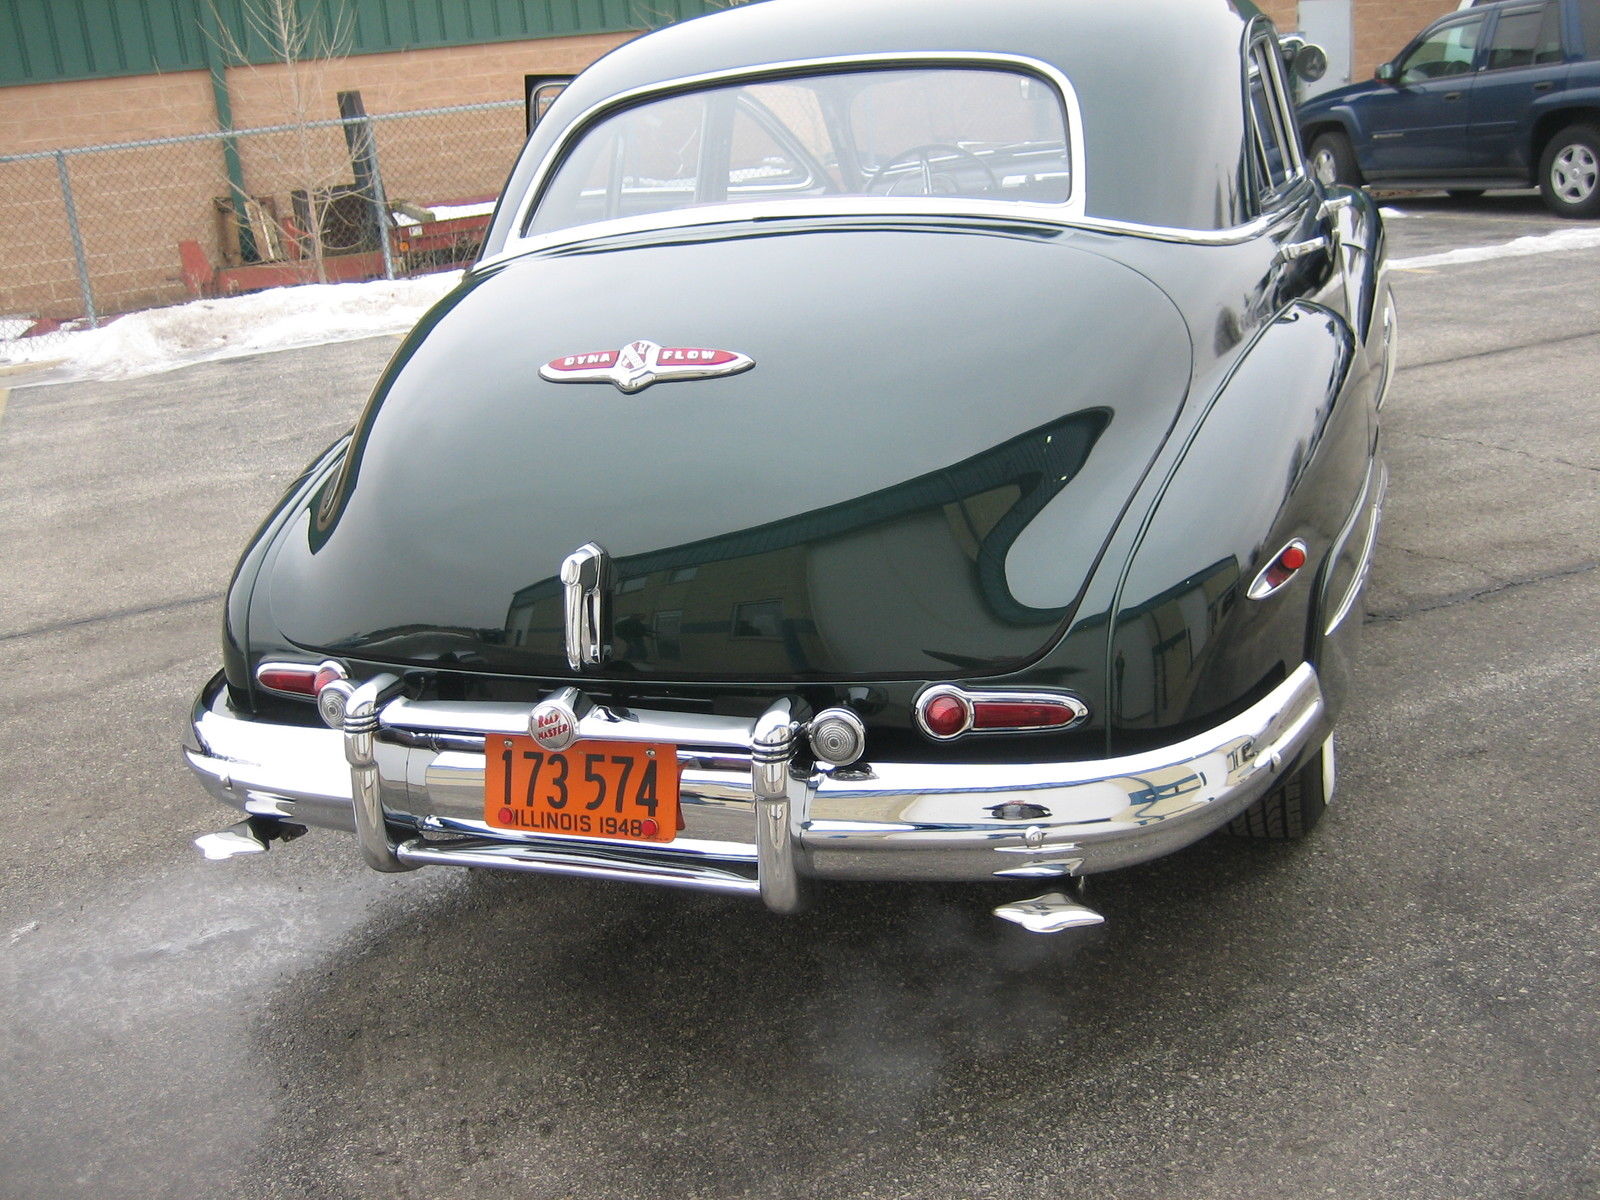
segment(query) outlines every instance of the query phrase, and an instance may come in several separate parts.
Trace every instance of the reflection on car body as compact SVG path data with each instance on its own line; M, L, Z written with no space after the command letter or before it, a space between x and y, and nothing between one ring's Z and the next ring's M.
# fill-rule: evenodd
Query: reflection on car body
M641 37L576 78L534 129L495 215L482 260L400 347L352 433L309 468L247 548L228 599L223 669L196 701L185 755L210 792L248 815L212 853L259 847L307 823L347 830L375 869L461 864L746 894L793 912L816 880L1017 880L1055 889L996 912L1040 932L1097 921L1073 892L1082 877L1166 854L1224 826L1259 837L1300 836L1318 820L1332 785L1332 731L1383 491L1377 417L1395 353L1381 220L1366 195L1311 180L1295 133L1276 34L1249 6L1134 0L1114 6L891 0L820 8L803 0L770 0ZM1128 30L1151 32L1128 57Z

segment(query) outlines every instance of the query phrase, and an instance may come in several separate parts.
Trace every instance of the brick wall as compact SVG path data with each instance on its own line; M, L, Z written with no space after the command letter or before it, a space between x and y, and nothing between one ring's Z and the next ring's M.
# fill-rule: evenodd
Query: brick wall
M1259 0L1257 5L1274 24L1280 32L1286 32L1297 28L1297 7L1296 0Z
M1369 80L1376 66L1388 60L1427 24L1459 6L1452 0L1354 0L1354 40L1352 68L1352 81Z
M224 239L213 199L229 192L220 142L208 141L144 149L68 156L67 162L99 311L116 312L185 299L177 246L180 240L197 240L215 264L224 261ZM524 73L574 73L631 35L594 35L356 56L334 62L230 68L227 74L236 127L243 129L307 120L336 118L339 90L359 90L370 114L522 99ZM0 88L0 155L216 131L216 118L209 75L194 71ZM391 197L426 204L496 193L524 137L521 107L451 119L429 118L376 124L380 162ZM75 317L82 308L55 162L0 163L0 227L6 234L0 258L0 315ZM341 130L237 138L248 193L272 198L282 215L289 215L289 188L349 182L352 174ZM305 97L296 103L295 82Z

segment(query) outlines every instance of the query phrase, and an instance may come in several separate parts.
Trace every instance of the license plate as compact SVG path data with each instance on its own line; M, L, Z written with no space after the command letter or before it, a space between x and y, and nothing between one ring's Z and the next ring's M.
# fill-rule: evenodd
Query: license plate
M628 841L671 842L679 830L679 777L676 747L670 744L633 742L579 742L560 752L545 750L530 736L493 735L486 739L485 822L493 828L533 834L561 834Z

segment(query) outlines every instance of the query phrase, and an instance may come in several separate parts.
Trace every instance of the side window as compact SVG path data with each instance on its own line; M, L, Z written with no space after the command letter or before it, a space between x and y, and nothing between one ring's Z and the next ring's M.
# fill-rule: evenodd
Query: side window
M1296 141L1279 69L1277 52L1264 39L1252 44L1248 69L1248 84L1250 151L1258 196L1268 198L1289 186L1301 173Z
M1583 41L1583 54L1588 59L1600 58L1600 0L1579 0L1578 8Z
M1558 21L1559 8L1554 3L1538 7L1506 10L1501 12L1489 50L1486 69L1497 70L1560 62L1562 57Z
M1433 79L1470 73L1485 20L1482 16L1451 24L1436 30L1405 57L1398 74L1401 84L1416 84Z
M727 189L730 198L736 194L809 187L812 182L811 174L790 148L784 146L770 130L746 107L734 114L730 138Z

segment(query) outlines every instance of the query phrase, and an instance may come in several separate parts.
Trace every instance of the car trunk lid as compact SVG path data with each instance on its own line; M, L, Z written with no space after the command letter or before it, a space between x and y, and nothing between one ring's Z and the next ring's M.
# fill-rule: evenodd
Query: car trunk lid
M549 677L570 676L560 564L582 544L602 546L610 564L604 636L610 659L590 675L657 680L954 677L996 674L1038 657L1062 629L1124 505L1170 428L1190 377L1188 332L1169 300L1147 279L1065 234L973 227L890 227L877 226L690 235L675 243L601 245L512 261L472 277L427 317L397 355L357 428L347 465L286 531L255 599L259 617L305 648L378 660ZM754 364L713 378L665 379L629 391L610 382L553 382L563 369L624 370L623 350L643 340L671 349L713 353L670 362L722 367L738 354Z

